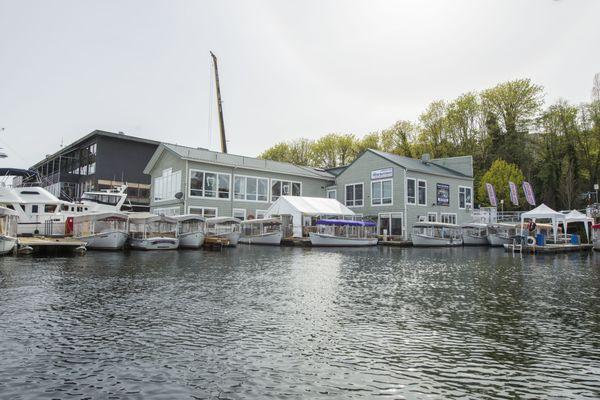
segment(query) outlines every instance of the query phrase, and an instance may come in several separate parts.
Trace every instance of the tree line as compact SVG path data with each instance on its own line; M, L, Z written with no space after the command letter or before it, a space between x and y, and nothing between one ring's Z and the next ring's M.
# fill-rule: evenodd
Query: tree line
M600 74L595 74L591 101L577 105L561 100L546 106L543 87L526 78L509 81L478 92L468 92L450 101L436 100L429 104L416 121L400 120L388 128L359 137L351 133L331 133L315 140L301 139L279 143L261 153L260 158L322 168L333 168L349 164L362 152L369 148L414 158L428 152L433 158L473 155L476 199L478 204L488 205L485 182L493 183L496 187L498 199L505 199L505 209L525 209L524 199L522 195L518 207L510 204L508 186L509 179L520 186L524 179L532 183L538 204L542 202L557 209L579 208L587 203L586 195L600 179Z

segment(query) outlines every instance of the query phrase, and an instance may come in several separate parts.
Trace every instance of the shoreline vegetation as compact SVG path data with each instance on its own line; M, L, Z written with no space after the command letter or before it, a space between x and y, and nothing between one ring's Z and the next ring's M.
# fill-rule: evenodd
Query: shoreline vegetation
M523 180L531 182L539 203L544 203L555 209L579 208L587 204L587 194L600 179L600 74L595 74L591 102L574 105L562 99L545 107L544 88L528 79L519 79L502 83L479 92L468 92L450 101L436 100L429 104L416 121L400 120L388 128L359 137L350 133L330 133L316 140L300 139L278 143L261 153L258 158L322 168L334 168L349 164L363 151L370 148L409 157L418 158L426 152L433 158L473 155L475 186L476 202L483 206L489 204L485 188L485 182L492 183L496 189L498 199L504 199L504 210L520 210L528 207L521 192L518 206L511 205L508 180L520 186Z

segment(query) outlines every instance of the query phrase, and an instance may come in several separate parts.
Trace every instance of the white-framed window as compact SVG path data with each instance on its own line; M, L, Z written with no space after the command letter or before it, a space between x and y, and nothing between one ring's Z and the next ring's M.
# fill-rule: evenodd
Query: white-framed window
M459 186L459 196L458 201L459 205L459 209L463 209L468 208L472 209L473 207L472 187Z
M234 218L239 218L237 219L245 220L246 218L246 209L234 208L233 207L232 213Z
M257 219L261 219L265 218L265 217L267 210L261 210L257 209L255 214L255 218Z
M181 191L181 171L177 171L173 172L171 167L163 170L161 176L154 178L153 187L153 198L155 202L175 199L175 194Z
M440 222L445 223L452 224L456 224L457 218L457 214L455 213L440 213Z
M175 207L171 207L153 208L152 211L154 214L159 215L172 216L179 215L180 213L180 208L181 207L177 206Z
M426 206L427 204L427 182L424 180L418 180L417 183L418 183L417 188L417 195L418 205L422 206Z
M280 196L302 196L302 182L289 181L285 180L271 179L271 198L272 202L276 201Z
M407 204L412 204L412 205L416 204L416 180L412 178L407 178Z
M234 199L247 201L268 202L268 193L269 179L265 178L249 176L235 175L234 178Z
M427 221L430 222L437 222L437 212L428 212L427 215Z
M189 181L190 187L189 191L191 197L196 197L220 199L230 199L231 174L220 173L190 169L190 176Z
M393 183L392 179L387 179L383 180L371 181L371 206L380 205L393 205Z
M332 199L337 199L337 189L333 188L335 189L327 189L326 192L326 197Z
M349 207L359 207L363 206L364 190L364 183L355 183L351 184L345 184L345 205Z
M197 214L202 216L206 218L217 217L218 215L218 209L213 207L200 207L190 206L187 211L191 214Z

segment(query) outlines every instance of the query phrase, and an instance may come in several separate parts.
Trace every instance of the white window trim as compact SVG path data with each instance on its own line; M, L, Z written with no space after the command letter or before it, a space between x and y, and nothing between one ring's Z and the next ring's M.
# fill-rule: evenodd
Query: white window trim
M260 219L258 217L258 213L260 212L264 214L262 215L266 215L266 212L269 210L256 209L255 211L255 215L254 215L256 219Z
M391 222L391 218L400 218L402 222L401 227L402 225L402 233L401 237L406 237L405 223L404 218L404 212L395 212L385 211L387 212L382 212L378 213L377 228L377 232L379 232L381 228L381 220L384 219L390 219L390 223ZM389 236L390 232L388 232Z
M418 201L418 186L417 179L408 177L406 179L406 204L409 205L417 205ZM415 193L414 202L409 202L408 193L409 180L413 181L414 183Z
M285 179L275 178L271 178L269 182L269 195L268 197L269 201L267 202L272 202L277 201L272 199L273 193L272 194L273 181L286 182L294 183L298 183L300 186L300 195L297 197L301 197L303 194L303 186L302 182ZM282 196L282 194L281 194L277 196L279 197L278 198Z
M326 189L326 197L329 198L337 199L337 188L333 188L329 189ZM335 195L334 197L329 197L329 193L334 191Z
M371 186L370 191L371 189L371 207L384 207L393 206L394 204L394 185L393 178L385 178L387 179L373 180L371 182ZM381 183L382 185L382 195L381 199L383 200L383 182L387 182L388 180L391 184L391 203L387 204L374 204L373 201L373 184L376 183Z
M245 220L247 216L247 211L246 209L238 208L233 208L232 211L232 217L238 218L234 216L237 210L238 212L242 211L244 216L244 218L243 216L244 220Z
M364 182L357 182L353 183L349 183L344 185L344 205L349 208L361 208L365 206L365 198L364 200L365 194L365 187ZM346 188L349 186L354 186L356 185L362 185L362 205L357 206L357 205L348 206L346 196L347 196L347 192ZM356 199L354 199L354 202L356 202Z
M220 172L190 168L189 170L188 183L188 194L190 198L206 199L222 201L231 201L233 195L232 191L233 179L232 174L228 173ZM192 195L192 190L197 190L191 188L191 183L193 172L210 173L217 175L217 183L216 196L212 197ZM229 196L226 198L220 198L219 196L218 185L219 175L225 175L229 176ZM207 191L203 188L203 192ZM204 182L203 185L204 188Z
M458 221L457 213L441 212L440 213L440 222L445 223L441 220L443 220L442 216L447 216L449 215L454 216L455 222L457 225ZM449 222L444 222L447 223L451 223Z
M427 221L430 222L438 222L438 213L436 212L427 212ZM430 215L434 215L435 217L435 221L429 221L429 217Z
M469 186L460 186L459 184L458 189L458 208L462 210L469 209L473 209L473 188ZM465 207L460 207L460 192L461 188L468 189L471 191L471 202L467 204L466 197L466 191L465 194Z
M218 209L217 207L213 207L195 206L189 206L188 209L188 214L192 214L192 209L200 209L204 210L208 209L215 210L215 217L219 216L218 215Z
M269 203L270 196L271 192L271 186L270 184L271 180L267 177L254 176L246 175L239 175L235 174L233 177L232 188L235 188L235 177L245 178L244 199L235 199L235 193L233 193L234 202L235 201L251 202L258 203ZM262 179L267 181L267 191L266 200L249 200L245 197L247 197L247 178L253 178L257 179L257 197L258 195L258 179Z
M175 171L171 168L167 168L161 171L161 175L157 176L152 179L152 185L155 186L150 188L151 203L156 204L170 202L172 202L177 199L175 197L171 198L167 198L156 200L155 193L156 180L159 178L163 179L168 176L172 176L180 172L179 181L179 192L181 192L182 182L182 171L180 170Z
M422 207L426 207L428 203L427 186L427 180L421 179L417 179L416 188L416 198L415 198L417 205ZM425 184L425 203L423 204L422 205L419 201L419 184L420 182L424 182Z

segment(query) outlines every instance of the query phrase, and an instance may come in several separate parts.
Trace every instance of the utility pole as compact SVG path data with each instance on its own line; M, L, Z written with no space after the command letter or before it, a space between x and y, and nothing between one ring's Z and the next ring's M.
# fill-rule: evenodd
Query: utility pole
M219 79L217 62L217 58L212 51L210 53L213 60L214 69L215 77L217 98L219 118L220 131L221 145L221 150L223 153L227 153L227 148L225 132L223 115L222 104Z

